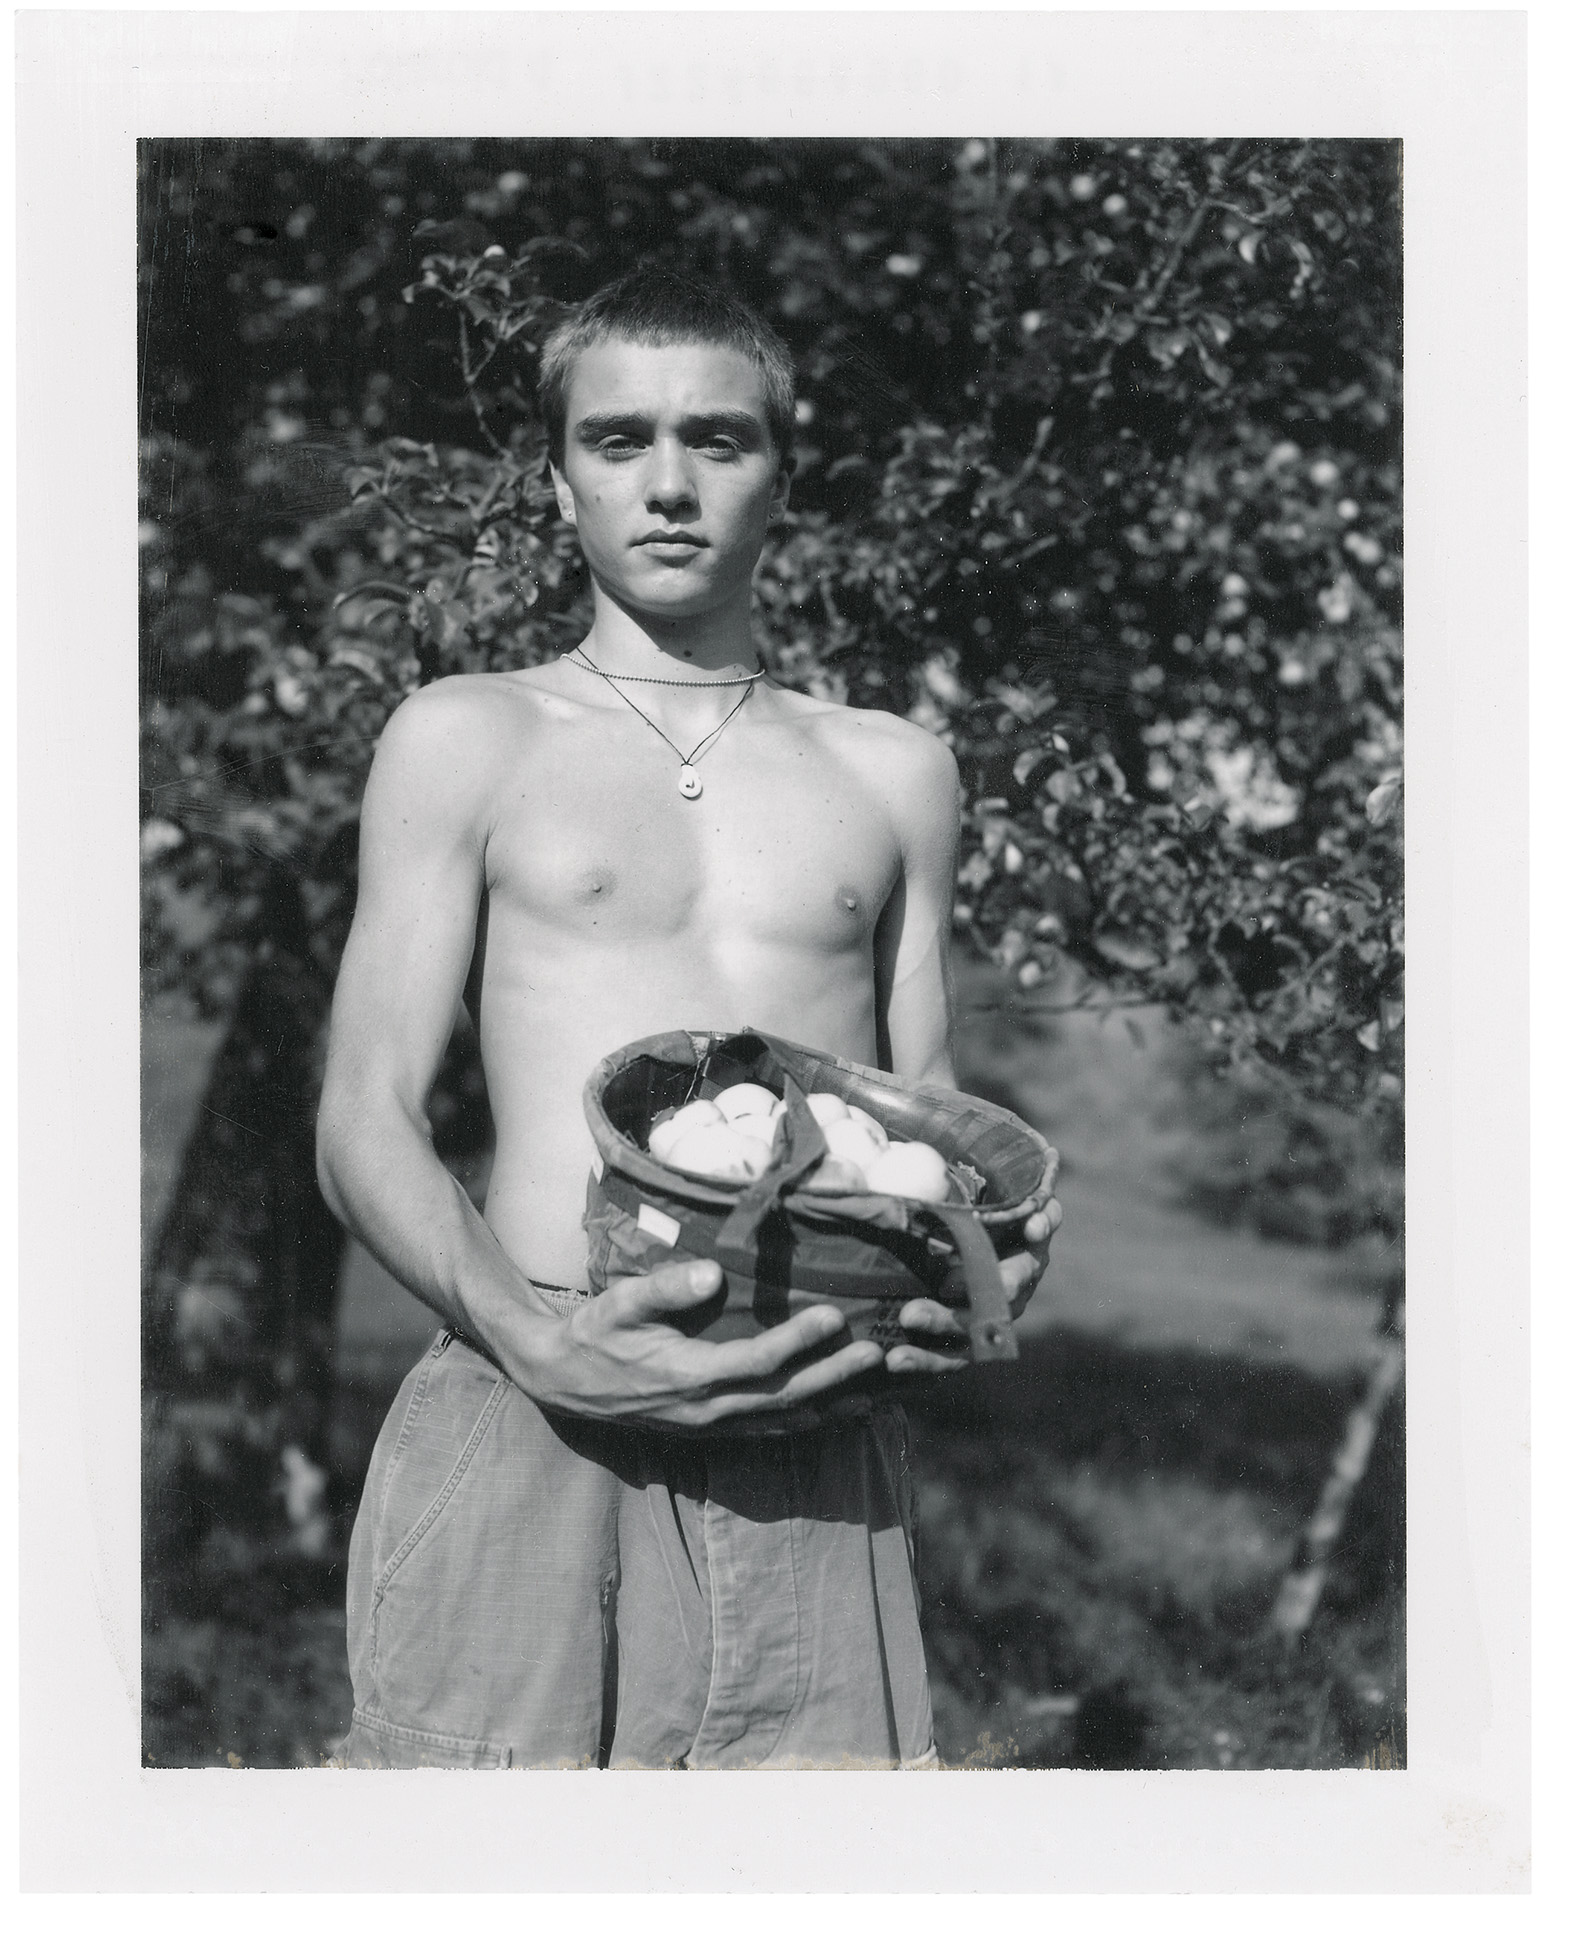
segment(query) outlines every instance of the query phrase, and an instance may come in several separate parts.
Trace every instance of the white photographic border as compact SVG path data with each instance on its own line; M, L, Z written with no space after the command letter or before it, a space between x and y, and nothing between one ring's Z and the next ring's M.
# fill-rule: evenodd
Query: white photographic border
M1529 1885L1531 1779L1526 65L1524 15L1494 12L24 13L17 22L23 1885L41 1890L1515 1892ZM134 144L138 135L1379 135L1403 140L1406 200L1409 1241L1409 1766L1402 1772L1248 1774L987 1773L926 1776L537 1774L144 1771L140 1766Z

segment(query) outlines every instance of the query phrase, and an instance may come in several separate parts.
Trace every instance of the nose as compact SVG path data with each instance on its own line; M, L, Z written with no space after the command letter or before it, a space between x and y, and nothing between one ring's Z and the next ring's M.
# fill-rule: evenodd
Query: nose
M660 439L653 444L645 484L645 502L648 509L670 518L686 516L698 510L698 492L687 447L679 439Z

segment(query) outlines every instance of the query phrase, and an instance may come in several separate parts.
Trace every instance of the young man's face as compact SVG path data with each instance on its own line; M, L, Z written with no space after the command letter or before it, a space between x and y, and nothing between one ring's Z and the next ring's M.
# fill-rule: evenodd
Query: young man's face
M677 619L708 614L746 596L768 526L786 504L788 478L769 433L762 377L749 357L728 347L702 342L647 346L614 336L584 351L573 368L568 391L563 465L552 472L561 510L576 529L589 569L604 591L633 612Z

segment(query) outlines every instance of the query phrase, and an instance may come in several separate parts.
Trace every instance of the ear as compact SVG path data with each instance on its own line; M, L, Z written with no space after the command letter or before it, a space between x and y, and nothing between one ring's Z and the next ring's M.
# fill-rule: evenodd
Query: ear
M768 511L768 523L775 524L785 516L790 493L791 477L787 467L783 467L779 472L774 483Z
M549 462L549 469L560 514L567 524L573 526L577 524L572 490L566 478L559 467Z

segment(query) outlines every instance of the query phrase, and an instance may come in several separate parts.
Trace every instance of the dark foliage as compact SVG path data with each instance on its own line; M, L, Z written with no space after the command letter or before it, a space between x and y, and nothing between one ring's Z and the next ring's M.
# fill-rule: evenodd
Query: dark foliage
M911 717L953 743L967 788L957 934L1010 969L1025 1005L1164 1003L1194 1025L1208 1061L1248 1077L1270 1140L1242 1133L1246 1163L1221 1162L1216 1205L1264 1210L1309 1239L1368 1229L1398 1239L1401 1057L1399 150L1373 142L157 141L143 144L141 178L142 665L146 979L239 1022L216 1086L197 1146L149 1280L148 1366L164 1386L228 1395L247 1422L320 1447L321 1419L284 1429L279 1412L313 1387L332 1311L332 1246L309 1174L314 1052L354 897L357 806L376 737L401 698L441 673L532 663L573 643L589 611L576 549L552 511L530 399L536 346L563 305L648 254L727 279L788 337L802 372L795 501L758 575L761 645L784 682ZM456 1156L486 1137L474 1060L456 1051L432 1107L441 1147Z

